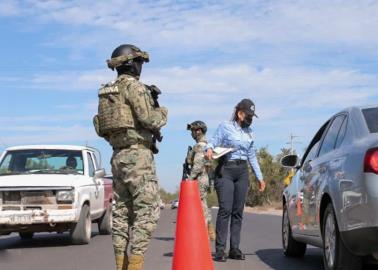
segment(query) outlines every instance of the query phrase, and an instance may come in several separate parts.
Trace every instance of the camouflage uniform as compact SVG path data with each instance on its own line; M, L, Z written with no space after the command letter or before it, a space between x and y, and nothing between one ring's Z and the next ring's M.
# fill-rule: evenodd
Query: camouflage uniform
M119 75L115 82L110 84L111 89L117 89L120 93L120 106L128 105L131 108L131 114L123 113L119 113L120 117L132 117L129 122L135 127L124 129L104 135L99 132L112 146L114 150L111 162L112 167L114 192L116 202L115 209L113 213L113 243L115 255L126 255L129 242L132 255L144 255L160 215L159 199L159 188L154 159L154 157L150 149L152 141L152 131L157 130L166 124L167 118L167 111L164 107L158 108L154 107L154 102L151 94L144 85L131 75ZM130 233L132 233L132 237L130 240Z
M201 138L197 139L197 143L193 148L188 154L187 161L191 168L190 179L198 180L199 186L202 205L203 210L205 218L207 224L211 224L212 220L211 213L209 209L207 204L207 200L206 200L209 187L209 179L207 171L207 168L210 166L209 161L206 160L204 156L204 150L207 144L206 136L202 136Z

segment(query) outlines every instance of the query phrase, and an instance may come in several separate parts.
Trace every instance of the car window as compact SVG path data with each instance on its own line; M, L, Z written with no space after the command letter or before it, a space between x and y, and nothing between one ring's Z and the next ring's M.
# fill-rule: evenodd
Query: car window
M88 170L89 176L93 177L95 174L95 169L94 167L92 158L90 154L88 153L87 152L88 164Z
M316 155L318 149L319 147L319 143L326 129L329 124L330 120L325 123L322 126L315 135L308 146L302 158L301 167L307 160L311 160L309 159L307 157L311 151L315 151L314 156L315 154L315 156L310 159L312 160ZM317 145L316 147L314 146Z
M12 155L6 155L3 160L0 167L0 174L7 174L9 172L10 164L11 159Z
M0 167L0 175L25 174L83 174L83 159L81 151L71 150L47 149L27 149L23 150L16 150L8 151L2 161Z
M333 150L335 146L337 137L339 133L342 124L346 116L344 115L340 115L335 118L334 119L325 136L322 144L320 149L319 156L321 156Z
M317 142L316 142L308 153L308 154L304 162L305 164L308 160L309 161L313 160L316 156L318 151L319 143L320 145L320 140Z
M344 139L346 133L347 127L348 118L346 116L344 119L338 135L337 138L336 142L335 149L339 148Z
M378 131L378 108L371 108L367 109L363 109L362 111L366 122L371 133L377 133Z

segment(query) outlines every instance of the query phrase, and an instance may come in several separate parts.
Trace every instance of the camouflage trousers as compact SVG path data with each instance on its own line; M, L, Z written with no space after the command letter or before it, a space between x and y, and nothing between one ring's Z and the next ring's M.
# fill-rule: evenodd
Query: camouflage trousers
M116 204L113 213L113 244L115 255L123 255L127 253L127 249L129 244L131 253L135 255L143 255L146 251L151 238L152 233L155 229L160 215L160 210L159 203L160 199L159 194L159 188L154 159L152 152L148 149L144 148L138 148L138 146L131 146L130 148L117 151L114 152L111 163L112 167L114 192Z
M205 219L206 223L207 224L213 223L212 222L211 211L208 206L207 201L207 197L209 185L209 182L207 177L199 177L198 180L201 202Z

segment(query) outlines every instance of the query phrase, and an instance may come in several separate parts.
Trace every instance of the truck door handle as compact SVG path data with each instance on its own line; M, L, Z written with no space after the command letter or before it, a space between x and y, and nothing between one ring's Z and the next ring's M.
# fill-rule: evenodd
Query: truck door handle
M319 174L324 174L326 171L326 167L320 167L319 172L321 173Z

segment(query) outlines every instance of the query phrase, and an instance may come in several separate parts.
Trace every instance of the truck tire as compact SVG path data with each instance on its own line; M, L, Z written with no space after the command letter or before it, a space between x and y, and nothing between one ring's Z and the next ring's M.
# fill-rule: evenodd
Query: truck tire
M19 235L22 240L29 240L33 238L34 234L34 232L19 232Z
M363 265L362 258L353 254L348 250L344 244L339 231L336 218L332 204L329 204L326 209L324 213L322 230L323 242L323 251L324 269L329 270L361 270Z
M108 207L103 216L98 222L98 227L100 236L101 235L108 235L112 234L112 204L109 204Z
M73 227L70 232L71 236L71 240L73 244L80 245L87 244L90 242L91 234L91 221L89 205L84 204L81 210L79 221Z
M299 242L295 240L292 236L292 234L289 217L288 212L287 205L285 204L283 209L282 224L282 243L283 247L284 255L288 257L302 257L305 255L307 246L305 243Z

